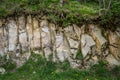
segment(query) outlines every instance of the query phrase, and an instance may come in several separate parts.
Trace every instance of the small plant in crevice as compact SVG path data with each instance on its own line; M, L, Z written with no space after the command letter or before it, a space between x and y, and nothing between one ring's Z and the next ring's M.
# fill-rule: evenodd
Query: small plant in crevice
M53 57L53 56L52 52L49 56L49 61L52 61Z
M76 57L76 59L81 59L79 60L83 59L83 56L80 50L78 50L76 54L77 54Z
M10 72L16 69L16 64L14 62L10 61L5 64L1 66L7 70L5 71L10 71Z
M7 55L3 55L5 56L0 56L0 67L2 67L7 71L11 71L15 69L16 69L16 65L11 59L7 59Z

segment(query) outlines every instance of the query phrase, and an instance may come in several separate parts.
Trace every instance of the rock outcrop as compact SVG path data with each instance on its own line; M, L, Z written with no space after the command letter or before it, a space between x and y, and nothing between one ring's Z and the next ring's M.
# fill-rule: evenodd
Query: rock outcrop
M73 25L63 28L55 24L51 23L45 19L41 19L36 17L38 16L33 17L33 15L31 18L31 15L27 16L22 15L14 18L8 17L8 18L4 20L0 20L0 56L2 56L6 55L16 63L17 67L19 67L23 65L29 58L30 54L31 56L31 51L32 51L37 54L39 54L46 58L47 60L51 60L55 62L59 62L57 61L63 62L66 60L68 60L73 68L78 68L82 69L84 68L88 68L92 65L97 64L99 60L103 60L107 61L109 66L120 65L120 31L119 27L115 32L110 31L104 31L100 26L93 24L89 24L81 26L73 24ZM78 54L82 54L83 58L84 59L77 59L77 53L79 49L82 52Z

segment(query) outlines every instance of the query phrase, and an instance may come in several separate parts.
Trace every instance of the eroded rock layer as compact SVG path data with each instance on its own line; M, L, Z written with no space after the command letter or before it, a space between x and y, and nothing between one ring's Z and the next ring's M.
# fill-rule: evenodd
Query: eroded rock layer
M107 62L109 66L120 65L120 31L119 27L115 32L110 31L106 31L99 26L94 24L89 24L81 26L73 24L73 25L63 28L55 24L48 22L47 19L40 19L35 16L36 17L30 16L32 15L26 16L23 16L25 15L13 18L8 18L4 20L0 20L0 56L8 55L7 56L9 60L9 58L11 59L15 62L18 67L22 66L29 58L30 54L31 56L31 51L32 51L37 54L39 54L46 58L47 60L51 60L55 62L63 62L66 60L68 60L72 68L78 68L82 69L89 68L90 66L98 63L98 61L103 60ZM82 53L82 56L78 55ZM77 58L78 56L83 58Z

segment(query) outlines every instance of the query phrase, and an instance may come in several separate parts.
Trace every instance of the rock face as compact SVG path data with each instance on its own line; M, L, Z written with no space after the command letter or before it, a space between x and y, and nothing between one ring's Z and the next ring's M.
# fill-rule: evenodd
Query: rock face
M3 56L5 54L4 49L5 49L4 42L3 29L4 28L0 28L0 55Z
M9 47L8 46L9 50L8 48L9 51L14 51L17 43L17 37L19 36L17 31L19 30L17 30L18 28L14 20L10 20L7 26L8 26L8 38L9 36L8 41L9 45L8 43Z
M1 67L0 69L0 73L3 74L4 74L6 70L5 69Z
M92 53L91 53L91 49L94 45L95 47L95 43L91 36L90 36L87 34L82 34L81 39L81 47L82 53L84 58L85 57L89 54L94 54Z
M46 58L47 60L51 60L55 62L59 62L57 61L63 62L67 59L70 63L71 67L83 69L84 68L88 68L92 65L97 64L99 60L103 60L107 61L110 66L119 65L120 65L120 29L118 28L115 32L109 31L107 31L107 33L97 25L91 24L80 26L78 26L74 24L70 26L63 28L59 27L59 26L49 22L45 19L41 19L36 17L37 16L34 17L30 15L25 17L24 15L20 16L15 19L8 18L3 24L2 20L0 20L0 56L6 55L14 61L18 67L22 66L29 58L30 54L31 56L31 51L32 51L37 54L39 54ZM83 57L83 59L78 59L77 56L77 52L80 50Z
M120 38L115 31L114 33L110 31L109 34L108 38L109 36L109 41L110 45L109 46L110 52L119 62L120 60Z

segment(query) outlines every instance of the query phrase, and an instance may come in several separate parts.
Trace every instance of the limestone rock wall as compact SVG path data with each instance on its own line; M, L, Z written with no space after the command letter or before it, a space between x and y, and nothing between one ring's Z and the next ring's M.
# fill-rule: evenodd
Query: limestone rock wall
M49 22L45 19L40 19L35 16L36 17L31 17L31 15L27 16L22 15L22 16L11 18L10 16L9 18L0 20L0 56L2 56L6 55L15 62L18 67L23 65L29 58L30 54L31 56L31 51L32 51L37 54L39 54L46 58L47 60L51 60L54 62L63 62L67 59L70 63L71 67L75 68L86 69L84 68L89 68L90 66L98 63L98 61L103 60L107 62L109 66L120 65L120 31L119 27L115 32L109 31L111 30L106 31L99 26L94 24L89 24L81 26L73 24L73 25L63 28L59 26ZM77 56L78 54L82 54L83 59L78 59ZM76 52L81 51L81 53L76 54L78 53Z

